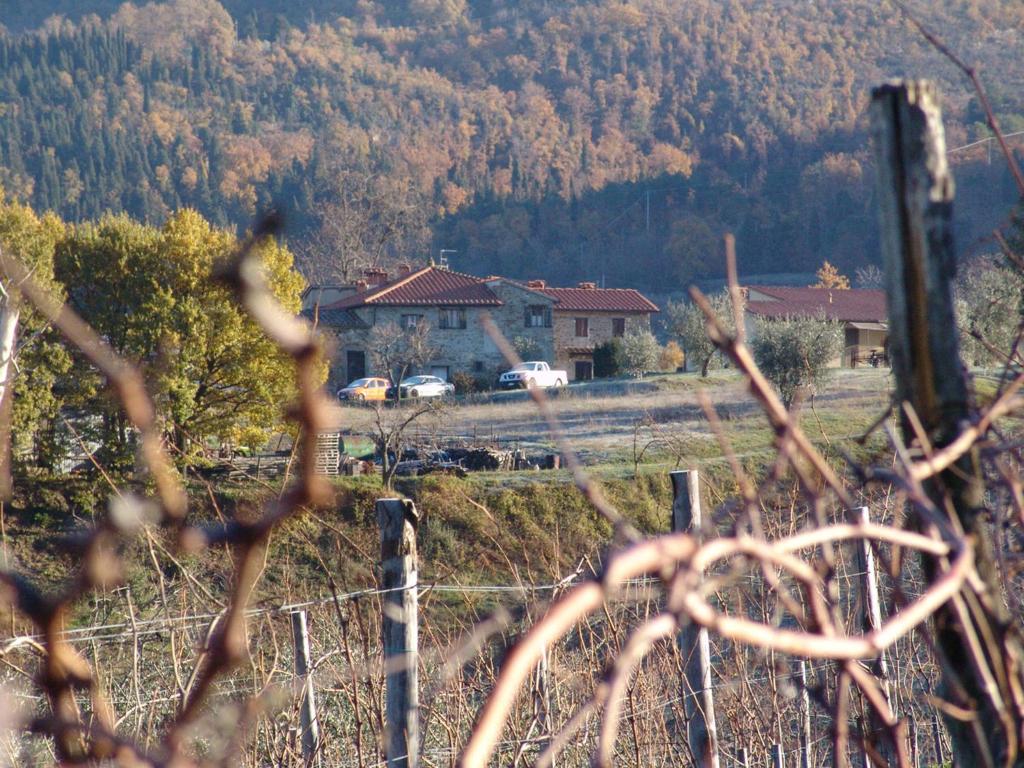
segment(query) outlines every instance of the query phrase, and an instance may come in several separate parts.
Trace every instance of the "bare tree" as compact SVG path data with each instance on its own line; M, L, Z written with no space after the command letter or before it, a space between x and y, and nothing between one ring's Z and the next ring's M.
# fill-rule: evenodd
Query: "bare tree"
M430 344L430 330L426 323L418 323L412 328L403 328L396 323L390 322L373 328L370 334L371 359L378 372L385 372L395 387L396 401L401 399L401 382L407 374L423 366L436 356L437 350Z
M409 428L415 423L427 417L441 417L445 410L445 404L439 399L408 399L390 408L381 403L375 404L374 439L381 462L382 483L385 488L390 489L408 443L407 437Z
M321 207L318 228L298 247L300 266L310 281L325 283L350 283L366 268L379 266L423 249L430 240L429 205L416 190L411 180L356 170L341 171L330 200Z

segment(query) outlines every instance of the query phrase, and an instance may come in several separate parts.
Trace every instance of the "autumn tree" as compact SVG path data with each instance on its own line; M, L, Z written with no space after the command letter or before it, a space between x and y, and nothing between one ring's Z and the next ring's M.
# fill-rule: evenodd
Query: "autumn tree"
M662 371L675 372L684 364L685 359L685 355L682 349L675 340L669 340L662 349L659 355L658 366Z
M826 260L816 273L817 281L812 287L839 290L846 290L850 289L850 283L848 277L840 273L836 267Z

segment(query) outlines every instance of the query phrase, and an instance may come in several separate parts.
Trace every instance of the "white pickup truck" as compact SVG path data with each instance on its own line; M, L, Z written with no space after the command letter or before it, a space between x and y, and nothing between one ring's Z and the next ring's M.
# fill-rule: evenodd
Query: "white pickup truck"
M529 388L558 388L564 385L568 379L566 371L562 370L552 370L546 362L540 361L522 362L503 374L499 378L499 385L501 389Z

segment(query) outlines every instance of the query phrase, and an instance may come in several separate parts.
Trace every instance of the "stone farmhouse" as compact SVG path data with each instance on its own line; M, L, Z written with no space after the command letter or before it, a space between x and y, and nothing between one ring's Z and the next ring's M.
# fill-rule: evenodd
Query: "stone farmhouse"
M593 347L635 328L650 328L650 316L659 308L633 289L601 289L593 283L581 283L575 288L550 288L542 281L521 282L498 276L482 278L431 265L414 271L402 264L394 278L380 270L367 270L364 279L351 286L312 286L305 293L303 314L317 323L318 328L332 339L336 352L330 378L332 386L377 373L373 366L373 329L393 323L405 329L426 324L436 356L418 372L434 374L446 380L459 371L488 379L507 366L503 356L484 328L484 317L488 315L507 339L526 338L536 343L544 360L566 369L570 380L593 378Z
M749 338L757 331L753 318L767 319L791 317L822 317L842 324L844 331L844 347L840 357L833 361L833 367L855 367L867 365L888 365L887 351L888 327L885 292L880 290L848 289L832 289L804 287L751 286L743 289L746 300L746 330Z

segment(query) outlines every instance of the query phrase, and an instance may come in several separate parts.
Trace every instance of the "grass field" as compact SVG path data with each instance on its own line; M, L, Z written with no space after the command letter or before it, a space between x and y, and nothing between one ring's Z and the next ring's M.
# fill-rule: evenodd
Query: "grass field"
M770 447L771 434L759 407L747 391L744 382L734 372L714 372L704 379L695 374L660 375L629 386L603 383L577 385L562 390L549 399L563 431L583 463L598 470L619 474L634 471L634 458L642 452L642 465L670 466L685 461L690 464L721 460L721 452L698 398L698 391L705 390L714 404L735 452L741 457L759 455ZM454 401L438 413L425 416L410 429L412 436L426 442L453 440L492 442L520 447L530 453L556 450L552 436L536 405L526 396L493 399L488 402ZM815 441L844 443L862 434L887 405L890 385L886 369L837 370L824 391L802 405L801 418L805 430ZM368 408L344 407L342 430L356 436L372 434L375 412Z

